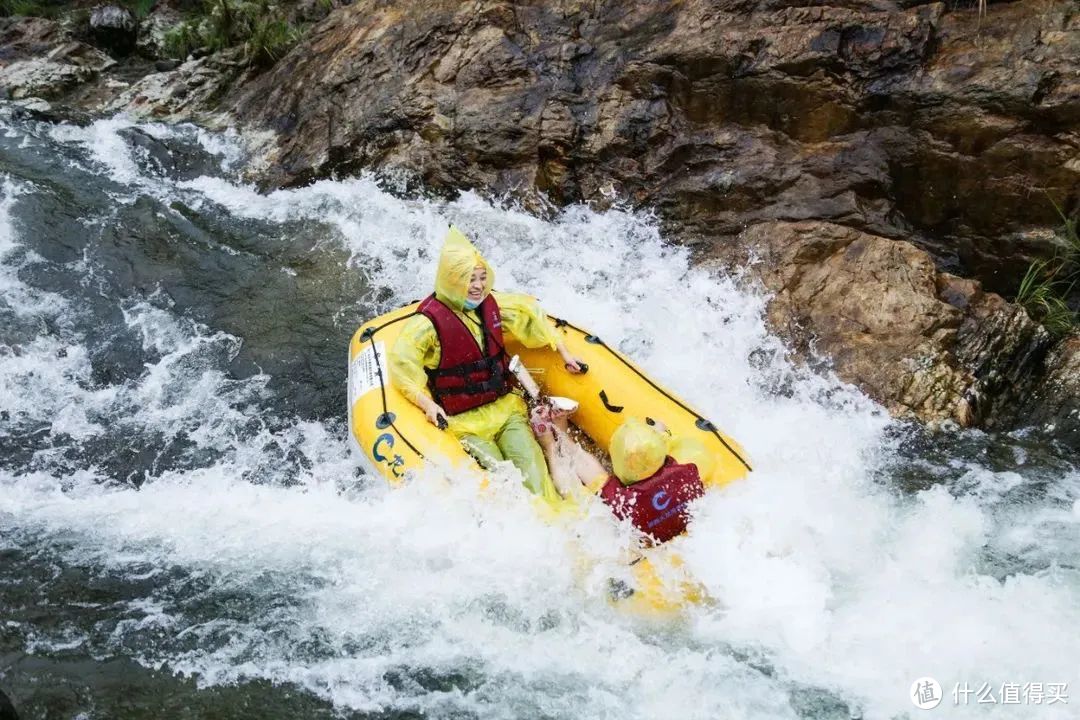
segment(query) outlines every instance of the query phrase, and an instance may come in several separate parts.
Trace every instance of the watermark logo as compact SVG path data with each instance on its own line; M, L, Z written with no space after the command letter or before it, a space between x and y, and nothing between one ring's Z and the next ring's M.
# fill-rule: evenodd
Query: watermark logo
M927 710L935 708L939 705L942 699L942 689L939 683L933 677L923 677L914 681L911 687L911 698L914 705L920 709Z
M976 686L965 681L956 685L953 691L953 700L955 705L981 704L1043 705L1068 704L1068 684L1061 682L1005 682L995 686L987 682L980 683Z
M953 706L983 704L1002 705L1042 705L1069 704L1068 684L1063 682L1004 682L996 685L989 682L971 683L964 681L955 684L951 693ZM942 686L932 677L921 677L912 683L910 690L910 698L916 707L927 710L937 707L943 700Z

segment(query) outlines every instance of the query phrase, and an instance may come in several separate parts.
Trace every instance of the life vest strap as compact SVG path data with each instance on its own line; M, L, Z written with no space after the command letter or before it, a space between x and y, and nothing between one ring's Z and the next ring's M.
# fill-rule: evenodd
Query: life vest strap
M462 364L447 368L435 368L426 370L428 374L432 379L440 377L453 376L458 376L465 378L471 374L482 371L495 371L502 359L504 351L500 350L497 354L489 356L473 362Z
M453 388L435 389L434 391L436 402L439 402L439 398L454 395L469 395L486 393L491 392L501 393L510 387L510 385L503 376L497 376L485 381L474 383L469 383L458 388Z

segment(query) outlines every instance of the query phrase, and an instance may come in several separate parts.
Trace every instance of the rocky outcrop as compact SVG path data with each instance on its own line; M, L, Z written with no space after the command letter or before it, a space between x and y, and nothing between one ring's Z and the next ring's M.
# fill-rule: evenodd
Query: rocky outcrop
M1052 427L1053 433L1074 449L1080 447L1080 337L1073 336L1057 346L1046 360L1048 372L1040 385L1024 401L1016 414L1025 422Z
M900 414L1003 427L1031 417L1028 399L1058 372L1053 337L996 292L1012 292L1032 256L1050 253L1057 216L1050 198L1070 212L1080 204L1080 8L1026 0L993 7L988 19L938 3L841 2L828 6L745 0L646 3L588 2L513 3L487 0L465 6L447 1L422 5L362 2L333 14L268 74L234 91L225 102L239 118L275 130L280 141L272 184L291 184L361 168L405 168L436 189L478 188L525 198L538 194L556 202L628 200L659 210L671 234L709 257L731 257L757 249L763 282L775 292L769 319L802 346L828 356L837 372Z
M53 100L54 109L45 115L60 120L71 117L68 109L109 113L123 112L133 116L172 121L200 121L208 125L228 123L216 111L217 102L247 71L240 48L233 48L183 63L176 61L152 61L145 58L127 58L120 64L98 49L76 39L62 23L38 18L0 18L0 86L9 98L32 103L27 107L39 111L49 106L43 99ZM174 9L165 7L145 21L140 51L152 57L160 50L165 28L180 17Z
M104 5L93 8L89 20L89 32L95 44L114 55L126 55L131 53L136 47L138 33L138 23L131 11L126 8L114 5Z
M104 109L109 112L125 112L132 116L158 120L184 121L199 118L210 125L210 111L216 100L230 88L245 71L241 58L242 49L232 49L214 55L188 61L170 70L151 74L135 82L105 104Z
M113 65L114 61L102 52L86 44L70 39L56 23L34 18L17 19L0 19L0 47L4 48L0 60L0 89L8 98L17 99L34 97L46 99L59 97L95 78L104 70Z
M909 239L932 253L940 267L1010 292L1033 252L1047 249L1044 229L1058 221L1043 191L1071 210L1080 200L1080 13L1074 4L1027 1L995 6L980 26L976 12L948 13L944 4L874 2L811 6L742 0L643 3L562 1L538 3L484 1L465 5L445 0L421 4L360 2L334 13L269 73L225 100L240 119L277 130L281 139L274 184L290 184L363 167L405 168L436 188L543 194L558 203L626 198L659 209L681 240L711 244L732 242L746 225L771 220L825 220L887 237Z
M737 247L743 261L753 264L762 282L772 294L768 312L771 323L793 340L801 354L826 356L840 379L857 384L897 415L913 415L924 420L952 420L962 425L1009 426L1025 419L1028 399L1049 384L1047 356L1055 341L1021 309L982 289L979 283L939 271L928 253L907 242L880 237L832 223L774 221L756 225L741 233Z

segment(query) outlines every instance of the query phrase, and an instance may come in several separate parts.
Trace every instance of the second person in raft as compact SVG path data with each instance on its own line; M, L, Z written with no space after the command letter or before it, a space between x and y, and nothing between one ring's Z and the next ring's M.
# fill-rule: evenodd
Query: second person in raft
M546 455L557 486L564 495L569 495L582 486L588 493L596 493L620 520L627 520L640 532L646 545L664 543L686 532L689 521L689 504L703 495L715 472L716 463L701 443L688 437L674 436L658 421L645 422L631 416L614 431L609 444L613 473L609 474L598 461L570 437L566 415L539 405L532 413L531 425Z
M610 449L613 472L597 493L619 519L627 519L653 544L666 542L686 531L689 519L688 504L704 495L706 483L714 472L715 464L701 444L689 438L672 436L660 422L647 423L632 417L622 423L611 436Z
M529 426L526 403L519 393L513 391L508 357L504 349L504 334L509 334L527 348L547 347L560 353L569 373L582 373L582 364L568 352L534 298L521 294L492 291L496 274L481 254L458 228L451 227L445 240L437 268L434 293L420 303L415 316L407 320L389 355L390 378L402 395L422 409L431 423L448 428L483 465L507 459L522 473L526 488L550 502L558 502L561 497L553 484L543 454Z

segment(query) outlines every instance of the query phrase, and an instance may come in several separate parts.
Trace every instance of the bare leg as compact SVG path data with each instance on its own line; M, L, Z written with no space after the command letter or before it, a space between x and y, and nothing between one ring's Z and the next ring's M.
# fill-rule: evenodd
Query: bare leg
M606 476L607 472L599 460L586 450L570 436L568 422L568 414L557 411L550 411L551 423L554 427L555 440L561 456L571 467L576 480L581 485L588 486L602 476Z
M581 484L587 486L596 482L599 477L607 478L608 472L596 457L587 451L579 444L567 437L566 441L572 444L572 454L573 463L577 477Z
M575 491L578 481L572 465L560 452L560 444L554 433L552 424L546 408L538 407L533 410L530 419L530 424L547 462L549 473L557 491L564 497Z
M548 461L549 471L553 481L560 494L565 497L573 493L580 485L573 463L563 455L560 449L560 442L549 433L545 436L537 439Z

